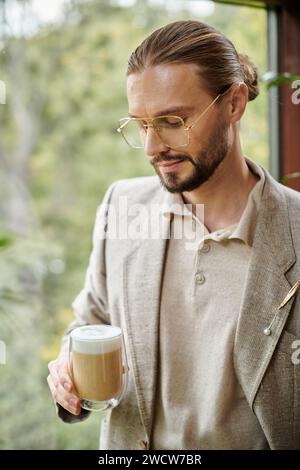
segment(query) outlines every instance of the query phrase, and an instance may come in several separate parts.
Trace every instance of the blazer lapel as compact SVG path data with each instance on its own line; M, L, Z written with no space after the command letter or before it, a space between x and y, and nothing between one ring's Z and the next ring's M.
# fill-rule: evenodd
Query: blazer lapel
M123 279L124 310L129 346L136 386L139 408L146 435L150 438L155 396L158 362L159 314L161 287L167 240L169 236L170 222L161 213L161 238L153 239L149 238L140 241L126 259L124 264ZM152 215L152 224L157 225L157 213Z
M284 194L280 190L278 184L265 172L266 180L257 222L246 287L244 293L240 315L237 327L234 352L234 360L235 368L241 384L249 403L252 408L255 397L263 377L270 361L291 309L294 299L290 300L280 311L279 306L292 287L285 274L296 261L290 229L287 204ZM293 284L297 279L291 280Z

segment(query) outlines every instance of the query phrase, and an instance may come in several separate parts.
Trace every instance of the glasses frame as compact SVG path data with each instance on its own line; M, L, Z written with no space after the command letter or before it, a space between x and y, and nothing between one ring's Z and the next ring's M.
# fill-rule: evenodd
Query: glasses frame
M143 149L144 147L143 145L135 146L128 142L123 132L128 123L134 121L138 122L141 121L146 121L147 123L146 132L149 127L154 129L163 144L170 148L172 146L167 145L163 140L159 133L159 131L155 125L155 121L159 118L176 118L181 121L183 130L187 133L187 143L182 145L174 146L174 148L179 148L188 146L190 142L190 131L209 110L216 102L220 97L225 95L233 86L232 84L226 91L217 95L214 99L191 124L187 125L184 120L184 119L179 116L175 115L164 115L158 116L151 118L136 118L127 116L119 120L119 127L115 130L120 134L121 134L126 143L132 148L137 149Z

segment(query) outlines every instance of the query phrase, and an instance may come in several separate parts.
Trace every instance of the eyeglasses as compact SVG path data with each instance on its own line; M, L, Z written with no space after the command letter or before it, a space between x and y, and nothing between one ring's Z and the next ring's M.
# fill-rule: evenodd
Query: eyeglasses
M126 117L119 120L119 126L116 131L121 134L127 144L131 147L137 149L144 148L148 129L153 128L164 144L168 147L172 148L185 147L189 145L190 139L190 132L189 132L208 111L220 97L224 95L231 87L223 93L218 94L214 100L209 104L193 123L187 126L185 122L181 117L174 115L165 115L152 118L136 118Z

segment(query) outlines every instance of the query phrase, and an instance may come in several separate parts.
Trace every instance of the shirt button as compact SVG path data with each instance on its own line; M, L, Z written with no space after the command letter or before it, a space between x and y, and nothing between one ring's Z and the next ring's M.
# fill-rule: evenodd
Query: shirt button
M204 242L202 247L199 250L199 252L204 253L206 253L210 251L210 247L211 248L209 243L208 242Z
M146 441L142 440L139 442L140 447L145 450L145 448L146 450L148 445Z
M202 272L198 272L195 276L195 279L196 283L200 285L204 283L205 281L205 277L203 273Z

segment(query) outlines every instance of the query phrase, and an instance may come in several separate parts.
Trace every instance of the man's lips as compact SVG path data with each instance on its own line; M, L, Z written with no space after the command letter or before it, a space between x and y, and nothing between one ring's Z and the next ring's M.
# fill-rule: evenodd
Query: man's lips
M177 159L179 160L175 160L166 162L159 163L157 166L164 172L168 172L176 170L183 161L186 161L182 159Z

